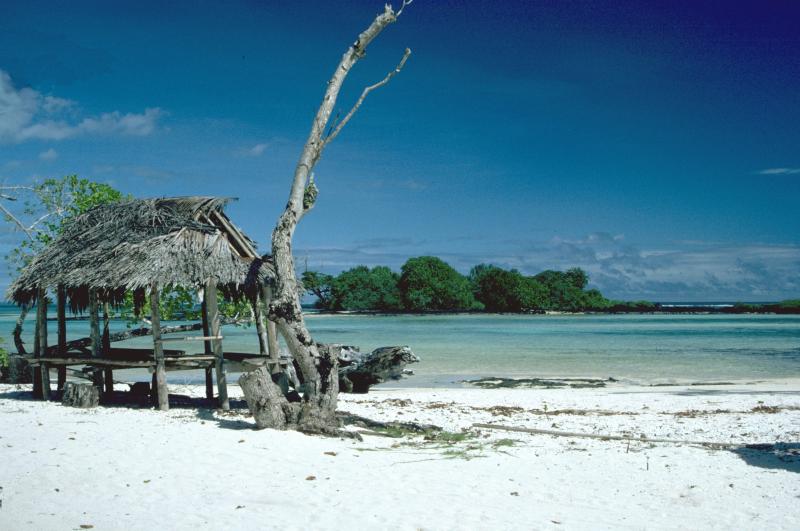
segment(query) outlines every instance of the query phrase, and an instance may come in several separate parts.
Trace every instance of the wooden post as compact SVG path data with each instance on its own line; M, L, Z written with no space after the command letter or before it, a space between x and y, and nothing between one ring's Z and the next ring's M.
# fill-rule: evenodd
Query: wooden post
M280 357L276 325L273 321L267 319L267 338L269 358L272 362L272 373L274 374L282 371L278 362ZM265 311L268 312L269 305L272 300L272 288L269 284L265 284L262 291L262 295Z
M205 367L205 380L206 398L210 400L214 398L213 387L213 365L209 365ZM207 337L211 335L209 330L209 326L206 303L204 294L201 307L202 309L201 313L202 319L203 335ZM209 341L204 341L204 352L207 356L213 352Z
M152 404L158 404L158 386L156 373L154 370L151 376L150 393L150 399Z
M41 377L42 373L38 368L32 368L33 397L36 399L42 399L42 381ZM40 336L39 331L41 322L39 309L37 300L35 325L34 334L34 343L33 352L34 356L39 357L41 356L40 343L39 344ZM37 293L37 298L38 300L38 291Z
M168 394L163 347L161 340L161 333L159 307L159 296L158 285L154 282L151 287L150 301L151 305L151 324L153 333L154 347L154 356L156 364L155 377L156 389L158 400L158 406L160 410L165 411L169 410Z
M39 287L37 300L38 344L38 348L37 357L46 357L48 340L47 335L47 311L46 290ZM50 389L49 366L45 363L41 363L39 368L41 383L41 396L43 400L50 400Z
M230 408L227 390L227 386L222 344L220 339L215 339L210 341L215 358L215 368L217 382L219 405L223 410L229 410ZM216 284L212 281L207 281L204 292L210 335L217 337L221 335L220 326L220 321L217 302L217 295Z
M108 356L110 349L110 335L109 331L110 317L110 304L107 302L103 302L103 316L104 322L102 338L102 349L104 358ZM113 398L114 387L113 378L113 370L109 367L104 368L105 382L105 395L107 399Z
M98 296L96 288L89 288L89 307L91 350L92 357L96 359L102 357L102 350L98 312ZM102 374L96 367L93 373L93 382L102 395L103 383Z
M66 325L66 293L63 285L59 285L57 289L57 315L58 337L58 349L59 357L65 357L67 352ZM65 365L59 365L58 369L57 390L63 390L66 382L66 371L67 369Z

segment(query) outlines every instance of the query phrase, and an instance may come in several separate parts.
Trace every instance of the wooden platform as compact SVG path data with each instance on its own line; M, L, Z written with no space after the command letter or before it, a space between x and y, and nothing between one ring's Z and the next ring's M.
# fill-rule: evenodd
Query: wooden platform
M103 358L96 358L79 352L69 352L64 356L51 356L42 358L32 357L23 357L32 366L38 366L45 365L49 367L72 366L91 366L101 368L123 369L130 368L154 368L157 363L154 356L154 350L145 348L110 348ZM215 358L214 354L188 354L182 350L176 350L164 349L164 362L168 370L189 370L213 367ZM264 365L277 365L282 368L288 365L287 360L274 361L260 354L235 352L224 352L223 355L227 368L234 372L247 372Z

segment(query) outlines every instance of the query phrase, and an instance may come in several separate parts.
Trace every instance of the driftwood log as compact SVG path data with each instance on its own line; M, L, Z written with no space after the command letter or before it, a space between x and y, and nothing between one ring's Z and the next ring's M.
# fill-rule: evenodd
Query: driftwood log
M100 392L98 388L92 384L88 383L84 383L66 382L62 399L62 404L66 406L82 408L91 408L99 405L100 397Z
M406 364L419 362L420 360L411 350L408 346L379 347L368 354L363 354L351 347L342 350L342 356L340 356L339 381L340 391L354 393L367 393L370 386L390 380L397 380L403 377Z
M420 358L414 354L408 346L390 346L377 348L370 353L361 353L359 347L336 344L326 344L318 343L317 347L319 351L332 358L336 358L338 362L338 369L339 391L350 393L367 393L370 386L390 380L398 380L411 371L406 371L406 365L419 362ZM304 391L302 374L290 358L285 357L283 367L284 382L287 382L298 391Z

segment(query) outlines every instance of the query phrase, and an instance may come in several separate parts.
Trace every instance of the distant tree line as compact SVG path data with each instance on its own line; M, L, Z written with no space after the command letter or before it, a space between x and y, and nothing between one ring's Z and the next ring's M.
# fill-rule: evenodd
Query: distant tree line
M475 266L466 277L437 257L424 256L409 259L402 267L399 274L384 266L372 267L358 266L334 276L312 271L303 272L302 281L306 292L317 297L316 308L333 311L382 311L387 312L464 311L513 312L530 312L550 310L569 311L602 310L612 307L616 303L607 299L596 289L586 289L589 279L587 274L579 268L572 268L564 272L548 270L533 276L526 276L514 269L506 270L493 265L483 264Z
M315 308L329 311L425 312L432 311L477 311L513 313L555 311L576 312L586 311L610 313L699 313L703 312L726 313L800 313L800 300L789 300L772 304L757 304L737 303L731 307L719 308L703 306L665 306L645 300L619 301L607 299L598 289L586 289L590 278L580 267L562 271L547 270L532 276L525 275L515 269L508 270L489 264L476 265L465 277L438 257L424 256L409 259L398 273L385 266L369 267L361 265L334 276L313 271L303 272L301 279L305 291L316 297Z
M732 307L725 309L726 313L765 313L788 314L796 314L800 313L800 299L790 299L774 303L760 304L736 302Z

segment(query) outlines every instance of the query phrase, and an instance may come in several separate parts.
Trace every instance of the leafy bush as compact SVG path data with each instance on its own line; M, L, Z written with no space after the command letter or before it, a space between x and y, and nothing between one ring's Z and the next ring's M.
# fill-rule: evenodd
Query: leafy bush
M443 310L469 310L477 307L468 279L459 273L449 265L437 257L424 256L410 259L402 266L399 284L403 305L407 310L414 311Z

